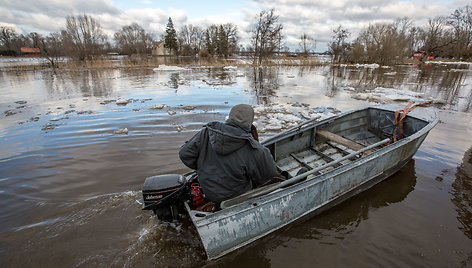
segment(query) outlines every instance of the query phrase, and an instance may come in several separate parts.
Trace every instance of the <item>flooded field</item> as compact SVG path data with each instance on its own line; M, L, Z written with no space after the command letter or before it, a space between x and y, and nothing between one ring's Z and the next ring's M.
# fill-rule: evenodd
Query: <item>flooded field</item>
M228 266L285 267L289 266L420 267L447 267L472 266L472 64L434 63L419 67L411 65L383 67L377 65L255 68L242 66L210 67L163 66L151 68L92 70L76 69L54 73L50 70L0 71L0 232L0 261L8 267L32 266L61 267ZM264 137L320 114L326 117L341 111L372 105L394 102L406 106L408 99L420 102L431 100L440 117L440 123L433 129L416 155L401 171L373 188L318 216L306 218L214 262L205 262L205 254L196 234L188 222L167 224L160 222L148 211L141 211L141 187L146 176L189 171L178 159L178 148L208 121L224 120L232 106L239 103L251 103L257 111L257 124Z

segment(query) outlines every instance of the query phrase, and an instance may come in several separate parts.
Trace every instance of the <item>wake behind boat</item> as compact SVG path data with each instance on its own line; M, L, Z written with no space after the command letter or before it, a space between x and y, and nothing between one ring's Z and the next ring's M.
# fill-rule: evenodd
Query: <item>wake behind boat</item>
M279 170L288 172L288 180L254 189L239 196L221 203L221 210L214 212L206 212L195 209L192 205L191 183L195 180L195 172L179 175L163 175L147 178L143 186L144 209L152 209L160 219L178 219L179 213L187 212L199 235L208 259L215 259L246 245L307 215L312 216L332 207L386 179L404 166L415 154L429 132L438 122L437 113L430 109L420 108L410 111L413 106L409 105L402 111L387 108L371 107L348 112L317 122L310 122L277 135L261 142L270 150ZM301 169L305 170L303 174L298 174Z

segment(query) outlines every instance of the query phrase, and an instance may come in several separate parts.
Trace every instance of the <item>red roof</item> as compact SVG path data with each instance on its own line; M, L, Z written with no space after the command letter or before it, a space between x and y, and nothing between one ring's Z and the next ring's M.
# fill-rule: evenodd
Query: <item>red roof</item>
M22 53L40 53L40 49L38 48L32 48L22 47L21 50Z

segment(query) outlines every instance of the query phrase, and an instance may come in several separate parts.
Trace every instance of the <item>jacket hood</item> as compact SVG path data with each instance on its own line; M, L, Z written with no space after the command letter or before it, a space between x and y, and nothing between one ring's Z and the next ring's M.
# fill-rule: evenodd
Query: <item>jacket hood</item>
M253 148L256 148L258 142L253 139L252 135L242 128L237 125L229 123L215 122L210 122L205 126L208 130L209 140L212 147L214 151L218 154L222 155L226 155L231 153L243 147L246 143L250 143Z

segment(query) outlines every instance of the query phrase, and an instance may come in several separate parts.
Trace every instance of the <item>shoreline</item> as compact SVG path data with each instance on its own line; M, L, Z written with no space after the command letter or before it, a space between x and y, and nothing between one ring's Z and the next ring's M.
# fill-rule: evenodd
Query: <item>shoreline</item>
M224 59L213 57L205 57L165 56L139 57L117 56L107 56L92 60L82 61L62 58L57 60L58 68L52 68L46 57L8 57L0 56L0 71L29 71L51 69L57 71L77 69L97 70L98 69L123 69L146 68L157 68L162 65L170 66L203 67L222 68L230 66L241 66L264 67L280 66L295 67L334 66L369 66L376 68L383 66L408 65L437 64L472 64L472 61L461 61L442 59L429 60L425 62L421 62L417 60L409 59L400 60L392 64L383 65L375 63L348 63L344 62L336 63L331 62L326 56L312 56L306 57L302 56L294 57L275 57L266 59L263 65L253 64L251 57L237 57Z

